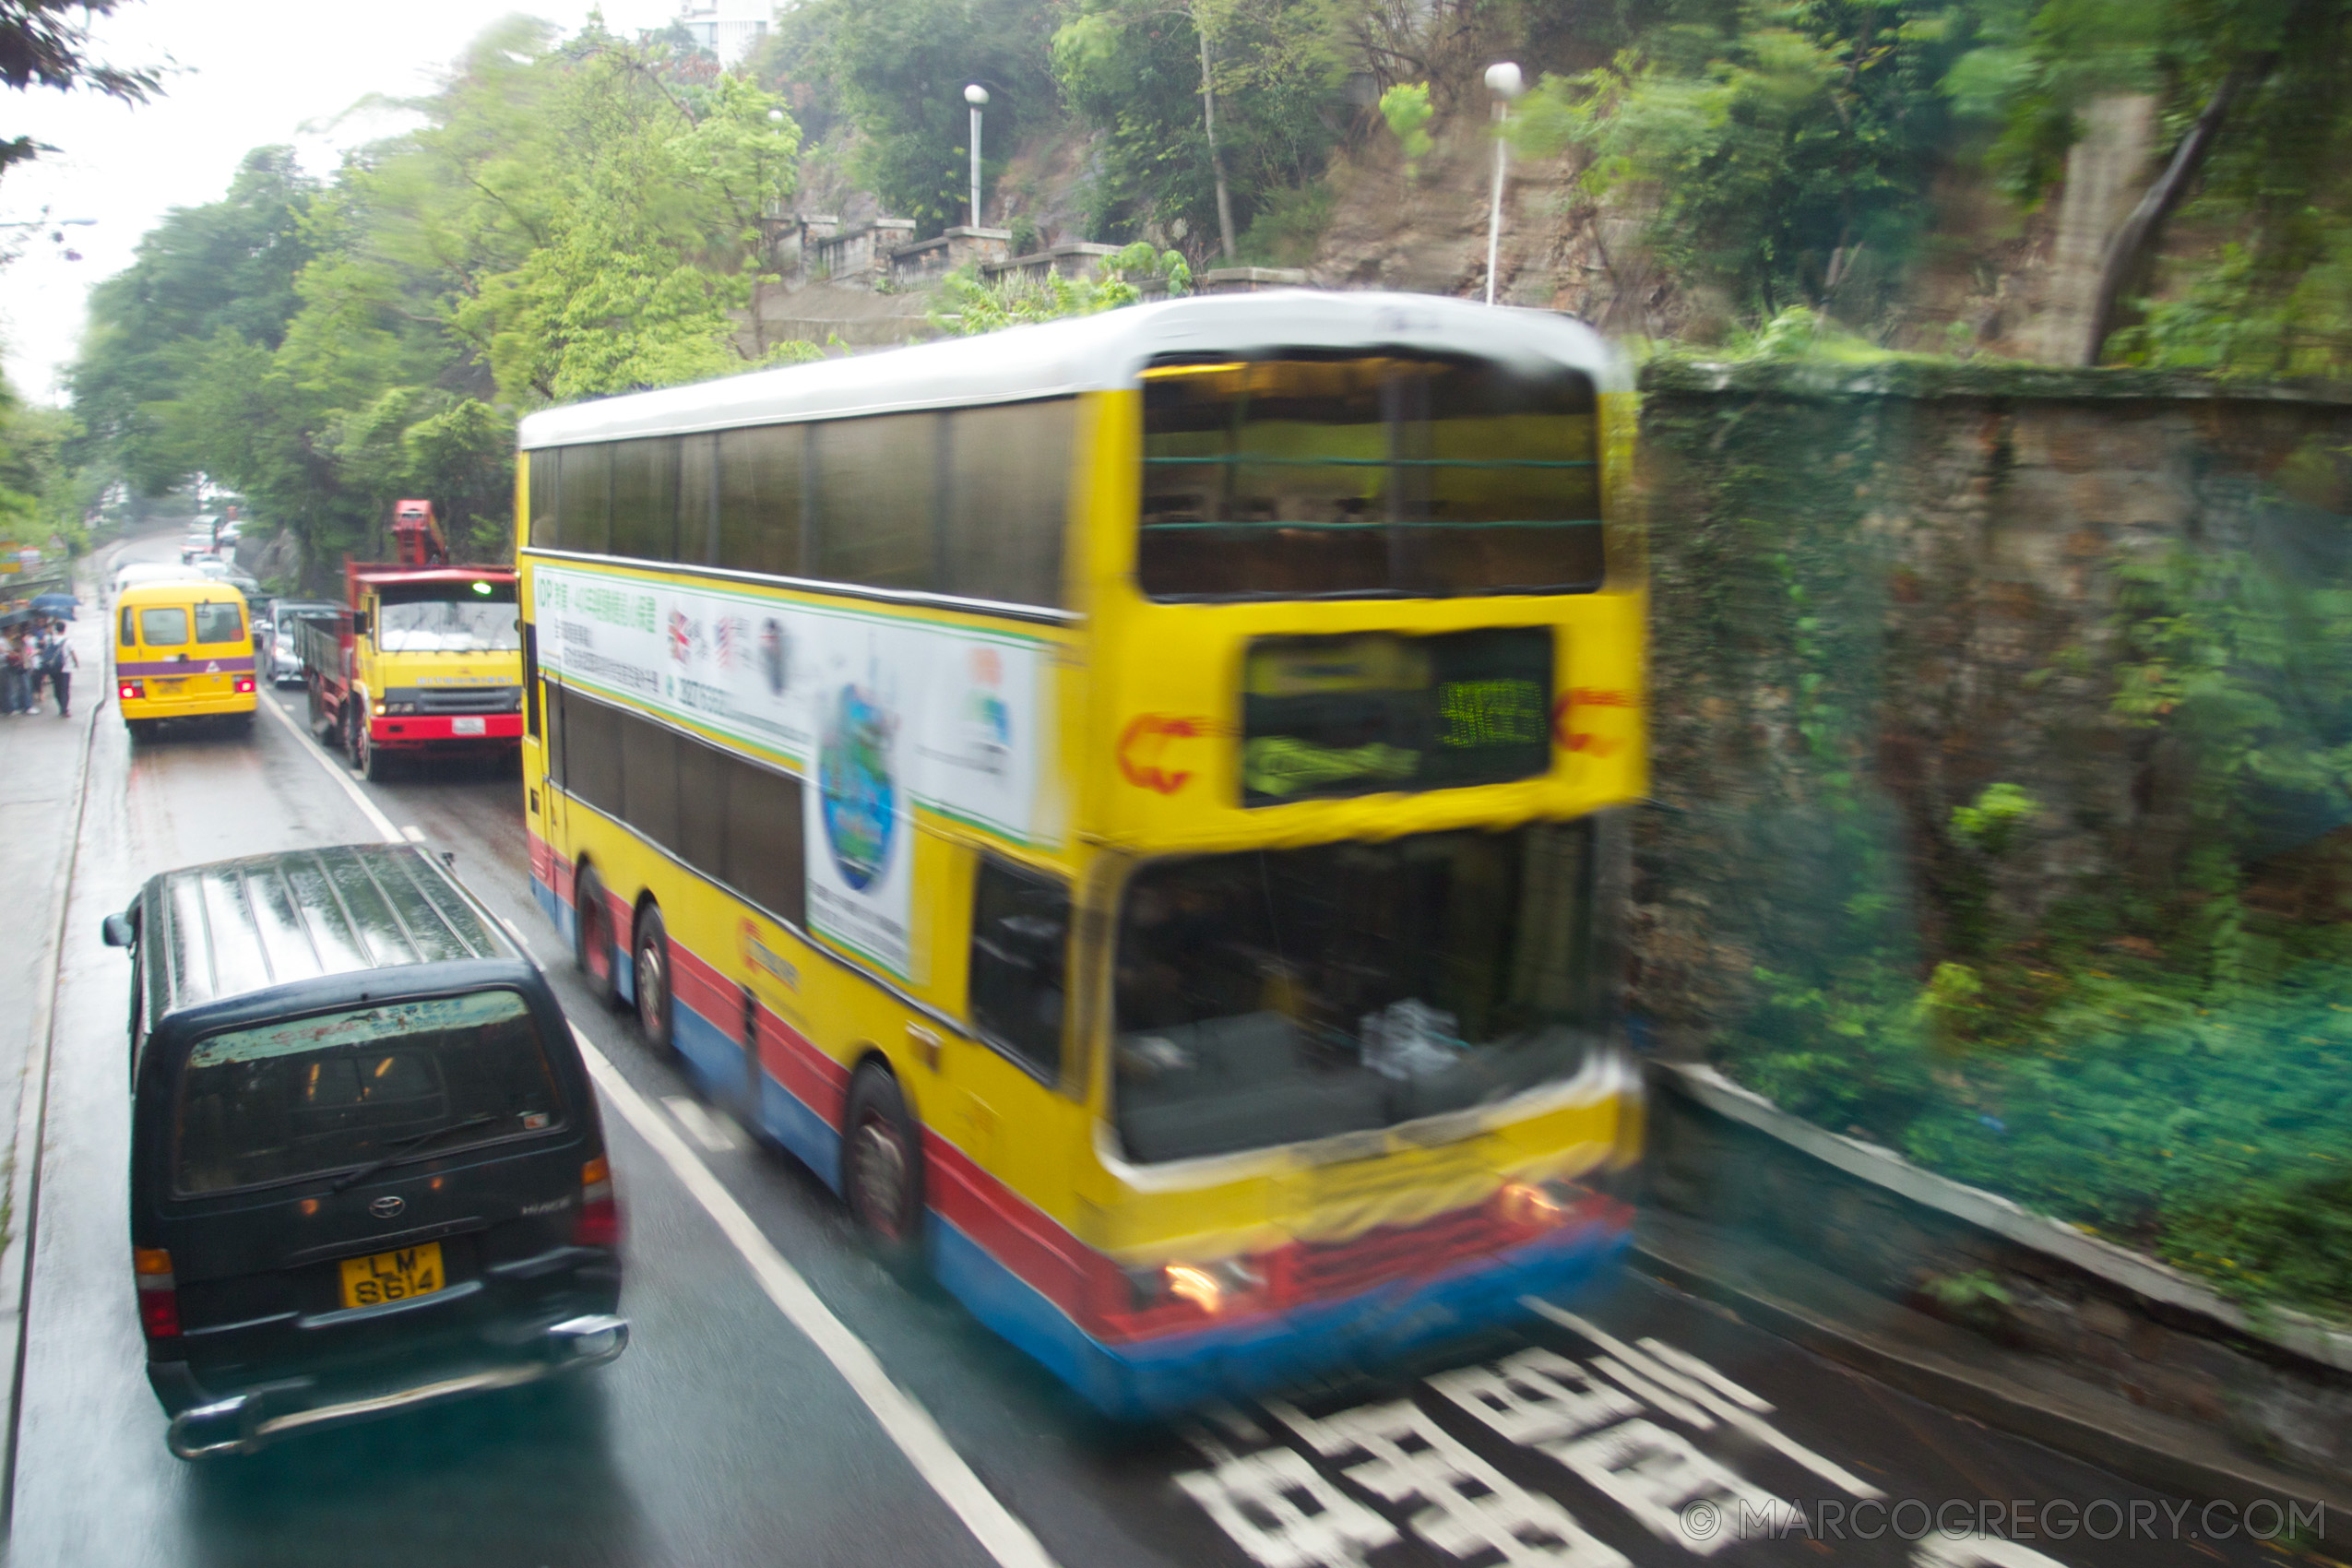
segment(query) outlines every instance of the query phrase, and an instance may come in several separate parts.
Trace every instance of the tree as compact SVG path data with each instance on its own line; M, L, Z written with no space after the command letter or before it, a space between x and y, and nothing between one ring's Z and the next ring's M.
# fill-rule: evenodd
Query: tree
M1048 59L1051 9L1048 0L818 0L832 14L827 56L842 103L863 135L854 167L890 211L916 220L920 237L962 221L968 179L968 121L962 89L975 81L990 90L982 187L1005 165L1007 152L1024 135L1051 124L1056 104Z
M1203 235L1215 232L1229 253L1233 237L1283 194L1307 185L1322 175L1337 136L1346 73L1338 0L1081 0L1077 14L1053 36L1052 61L1067 106L1102 137L1093 198L1095 232L1114 236L1137 234L1147 223Z
M2019 196L2034 200L2057 183L2082 110L2097 95L2123 92L2151 93L2178 137L2162 168L2105 247L2086 350L2092 362L2119 349L2129 358L2287 374L2336 374L2352 357L2346 333L2352 245L2346 217L2352 117L2342 86L2352 67L2352 2L2334 0L2048 0L2025 17L2000 16L1957 74L2001 121L1994 165ZM2199 265L2181 299L2150 308L2144 327L2122 334L2139 299L2157 284L2168 226L2183 207L2200 208L2211 227L2240 236L2215 265Z
M90 90L131 103L143 103L160 88L160 73L153 67L120 67L93 59L89 53L89 28L94 18L113 13L121 0L0 0L0 83L19 90L37 86L64 91ZM26 136L0 139L0 175L11 165L54 149Z
M1669 11L1607 67L1568 78L1547 77L1525 121L1532 127L1552 126L1590 153L1581 186L1592 198L1637 194L1650 205L1649 244L1663 262L1687 278L1720 285L1740 303L1768 317L1799 302L1853 318L1868 314L1925 231L1929 189L1955 130L1942 80L1974 34L1968 10L1932 0L1749 0L1703 21Z
M481 556L504 549L513 485L513 434L522 408L727 373L806 345L767 345L740 321L766 265L760 221L793 191L799 131L776 98L699 53L590 29L571 39L519 19L494 26L469 51L440 92L410 103L422 127L351 155L330 184L303 181L279 149L255 154L223 202L174 213L145 243L134 268L101 288L72 386L90 430L83 445L156 493L199 469L239 488L263 520L293 529L315 571L347 550L371 549L387 506L403 494L434 497L460 551Z

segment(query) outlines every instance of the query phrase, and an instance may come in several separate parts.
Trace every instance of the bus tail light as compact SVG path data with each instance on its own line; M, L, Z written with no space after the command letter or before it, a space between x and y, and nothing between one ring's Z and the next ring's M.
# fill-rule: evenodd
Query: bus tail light
M242 675L235 678L234 690L237 694L253 694L255 690L255 679L248 675Z
M1146 1310L1182 1301L1214 1318L1253 1301L1263 1293L1265 1284L1265 1274L1247 1259L1238 1257L1205 1264L1172 1262L1157 1266L1127 1271L1136 1308Z
M134 1248L134 1264L142 1328L149 1341L176 1338L181 1332L172 1265L169 1252L162 1249Z
M575 1228L574 1241L576 1245L612 1248L620 1245L623 1229L621 1214L607 1159L600 1158L587 1161L582 1168L581 1205Z
M122 680L118 686L118 699L125 701L144 699L144 683L139 680Z

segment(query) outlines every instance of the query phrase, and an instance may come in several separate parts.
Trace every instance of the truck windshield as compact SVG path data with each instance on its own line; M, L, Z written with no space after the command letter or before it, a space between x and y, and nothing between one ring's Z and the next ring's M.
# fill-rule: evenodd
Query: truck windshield
M460 996L399 1002L279 1022L210 1036L195 1045L181 1074L176 1108L175 1190L187 1195L221 1192L358 1167L437 1128L477 1122L468 1134L423 1145L435 1157L481 1143L552 1127L562 1107L535 1021L518 992L498 990Z
M510 593L505 600L422 600L381 604L377 646L386 653L445 652L473 653L514 651L520 647L516 605Z
M1393 840L1212 856L1153 863L1131 879L1122 913L1116 980L1116 1118L1129 1158L1145 1162L1258 1148L1382 1126L1501 1099L1577 1070L1598 1027L1590 954L1591 837L1587 824L1423 834Z

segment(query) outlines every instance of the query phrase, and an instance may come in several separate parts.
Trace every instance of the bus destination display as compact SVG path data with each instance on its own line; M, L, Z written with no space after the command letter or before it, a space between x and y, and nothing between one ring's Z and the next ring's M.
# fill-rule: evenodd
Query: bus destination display
M1247 650L1243 673L1241 784L1245 807L1390 790L1413 791L1512 780L1538 775L1550 769L1553 639L1550 628L1515 626L1423 636L1385 634L1258 639Z

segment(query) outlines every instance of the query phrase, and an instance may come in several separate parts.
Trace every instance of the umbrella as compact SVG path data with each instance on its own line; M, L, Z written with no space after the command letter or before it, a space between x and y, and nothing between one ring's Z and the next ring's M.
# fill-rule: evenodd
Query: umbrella
M35 614L68 620L74 620L77 600L74 595L60 592L37 595L30 601L30 608Z

